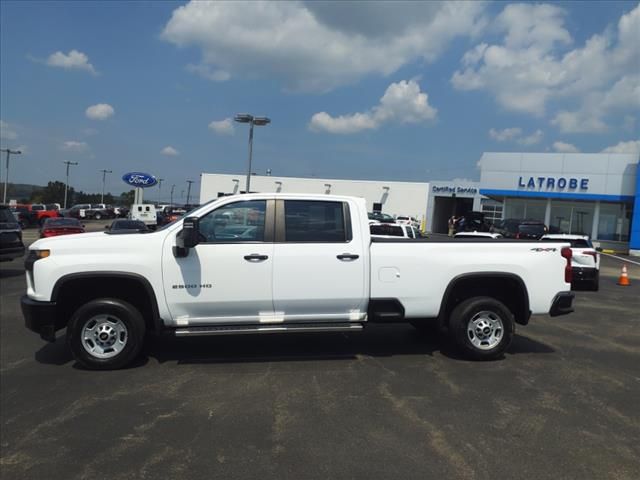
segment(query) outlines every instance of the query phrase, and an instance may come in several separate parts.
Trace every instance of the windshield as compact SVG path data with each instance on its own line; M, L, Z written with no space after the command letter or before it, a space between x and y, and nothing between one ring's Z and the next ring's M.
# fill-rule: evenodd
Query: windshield
M544 225L540 224L521 224L518 228L519 232L525 234L531 234L542 235L544 232Z
M77 219L69 218L48 218L45 222L44 226L49 227L81 227L80 223Z

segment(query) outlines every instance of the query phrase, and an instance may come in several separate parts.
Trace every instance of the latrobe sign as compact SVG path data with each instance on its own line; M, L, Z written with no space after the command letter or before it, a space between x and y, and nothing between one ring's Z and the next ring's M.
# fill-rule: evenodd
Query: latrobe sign
M518 182L518 187L521 188L543 190L541 189L550 190L566 190L564 189L573 190L588 190L589 178L581 178L549 177L524 177L520 176Z

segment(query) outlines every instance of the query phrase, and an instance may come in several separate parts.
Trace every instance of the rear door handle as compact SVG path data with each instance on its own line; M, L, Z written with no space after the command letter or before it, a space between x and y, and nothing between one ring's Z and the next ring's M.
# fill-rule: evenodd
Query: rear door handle
M246 255L245 254L244 259L251 262L258 262L266 260L269 258L267 255L253 254L249 254L251 255Z
M337 255L337 259L341 260L342 261L355 260L359 258L359 255L355 254L344 253L342 254Z

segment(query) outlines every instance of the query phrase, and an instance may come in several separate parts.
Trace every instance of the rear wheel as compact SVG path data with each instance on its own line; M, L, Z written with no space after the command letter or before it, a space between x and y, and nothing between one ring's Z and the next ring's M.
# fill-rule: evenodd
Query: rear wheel
M143 317L137 309L129 303L116 299L105 298L93 300L79 308L72 317L67 329L67 342L76 360L83 366L90 369L117 369L126 366L136 358L142 348L145 332L145 325Z
M515 330L515 324L513 315L503 303L491 297L474 297L464 301L457 305L451 314L449 324L452 337L457 347L468 357L481 360L489 360L502 357L512 340Z
M94 216L94 219L97 220L101 220L102 218L102 214L100 212L96 212Z
M596 272L596 274L590 285L590 289L593 291L598 291L599 289L599 272Z

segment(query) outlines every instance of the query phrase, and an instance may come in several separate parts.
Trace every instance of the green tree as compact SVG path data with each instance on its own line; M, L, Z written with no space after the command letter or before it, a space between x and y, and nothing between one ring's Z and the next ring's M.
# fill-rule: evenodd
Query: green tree
M123 192L120 196L118 200L118 203L124 206L128 207L132 205L134 201L135 195L135 190L131 190L127 192Z
M35 202L38 201L44 203L63 203L65 194L65 183L58 181L50 181L42 190L32 193L31 200ZM68 198L72 199L74 194L74 190L71 186L68 191Z

